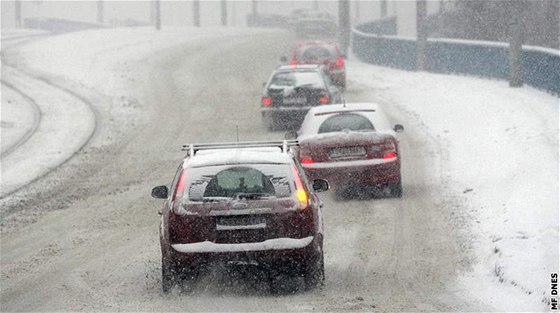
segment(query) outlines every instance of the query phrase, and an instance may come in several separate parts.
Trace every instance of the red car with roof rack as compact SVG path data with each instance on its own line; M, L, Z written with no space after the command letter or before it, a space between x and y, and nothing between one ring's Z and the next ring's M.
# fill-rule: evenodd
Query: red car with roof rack
M322 203L314 192L327 190L329 186L326 180L316 180L310 185L300 165L291 152L297 141L276 141L272 142L245 142L187 145L183 147L188 153L179 166L170 187L160 186L153 188L152 197L165 199L161 213L160 238L162 257L162 288L166 293L176 284L191 286L204 268L217 261L232 266L256 264L270 270L272 283L275 273L287 272L303 277L306 286L310 288L321 286L324 280L323 250ZM271 283L271 290L277 287Z
M330 77L334 84L345 90L346 84L346 80L344 56L336 43L328 41L316 40L310 40L296 43L292 49L289 58L283 57L281 60L285 62L289 62L290 65L308 64L325 64Z
M290 132L286 133L287 138L297 138L300 143L296 153L306 173L311 179L323 178L334 184L336 193L344 193L345 189L367 186L381 187L392 196L401 198L402 192L401 172L400 170L401 160L396 133L405 130L400 124L391 127L383 111L377 104L369 103L348 103L314 107L307 114L298 132Z

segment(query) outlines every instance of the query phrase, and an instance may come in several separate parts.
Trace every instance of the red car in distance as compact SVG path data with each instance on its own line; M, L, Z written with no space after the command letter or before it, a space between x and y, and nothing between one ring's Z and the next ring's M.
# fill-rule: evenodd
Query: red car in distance
M348 190L356 190L366 186L376 187L374 192L378 193L379 188L392 197L401 197L402 191L400 164L401 160L396 133L404 130L403 126L398 124L391 127L383 111L377 104L369 103L348 103L317 106L309 110L298 132L288 132L285 137L292 139L296 136L300 144L296 154L307 176L311 179L326 179L334 186L338 196L346 195Z
M343 89L346 87L346 80L344 56L336 43L318 40L310 40L298 43L293 47L289 58L283 57L280 61L289 62L290 65L309 64L325 64L330 77L333 83Z

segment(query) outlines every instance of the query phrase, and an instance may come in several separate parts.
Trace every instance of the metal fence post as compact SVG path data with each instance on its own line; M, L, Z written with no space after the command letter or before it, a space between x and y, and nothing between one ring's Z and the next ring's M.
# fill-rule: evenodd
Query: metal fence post
M387 0L381 0L380 3L380 17L383 18L387 16Z
M522 65L521 61L522 55L522 17L523 12L522 8L523 4L522 1L513 1L509 4L511 7L511 31L509 47L509 54L510 76L509 85L512 87L520 87L523 85L522 72Z
M154 19L156 31L161 29L161 21L160 4L160 0L155 0L154 5Z
M225 0L221 0L221 22L222 26L227 26L227 1Z
M15 7L15 27L17 28L21 28L22 24L21 13L21 2L20 0L16 0L14 3Z
M193 0L193 22L194 26L199 27L200 27L200 1L198 0Z
M348 55L348 50L350 42L350 34L351 30L350 19L350 9L349 0L338 0L339 25L338 26L339 45L343 51L344 55Z
M416 49L416 68L419 72L425 70L426 66L426 47L427 39L426 16L426 0L417 0L416 3L416 28L417 32Z
M99 24L103 24L104 20L103 9L103 0L98 0L97 3L97 23Z

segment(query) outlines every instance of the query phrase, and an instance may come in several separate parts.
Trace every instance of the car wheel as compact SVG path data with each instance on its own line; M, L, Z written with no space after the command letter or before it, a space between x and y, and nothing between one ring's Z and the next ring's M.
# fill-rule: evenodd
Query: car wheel
M298 290L297 284L295 284L294 276L295 272L294 268L290 265L284 264L277 264L274 268L269 269L268 273L269 285L271 294L285 294L294 293Z
M162 261L162 289L164 293L168 293L173 287L176 283L177 281L177 277L175 272L171 265L170 261L163 258Z
M400 175L398 181L398 182L390 185L390 195L395 198L401 198L402 196L402 181Z
M262 116L262 121L267 131L275 131L277 127L276 126L277 123L271 114L267 114L263 113Z
M343 92L346 91L346 83L345 81L342 81L338 82L338 85L339 87Z
M199 274L199 272L195 270L187 268L182 268L179 274L179 280L181 284L181 288L183 292L191 292L195 289L197 281Z
M334 197L335 201L345 201L349 199L350 197L349 195L350 193L348 188L340 186L336 186L332 189L334 189Z
M318 257L313 259L313 261L308 264L305 269L304 278L305 286L307 290L311 290L317 288L322 288L324 285L325 274L324 273L324 261L323 252L321 251Z

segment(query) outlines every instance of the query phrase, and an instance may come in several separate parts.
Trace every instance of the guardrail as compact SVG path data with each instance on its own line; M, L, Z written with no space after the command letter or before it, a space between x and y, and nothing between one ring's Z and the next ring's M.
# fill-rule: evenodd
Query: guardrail
M430 38L427 43L426 50L426 71L449 74L463 74L490 78L509 79L509 44L501 42L478 41L437 38ZM354 29L352 30L353 53L361 60L370 63L407 70L416 70L416 38L373 34ZM522 69L523 81L528 85L560 95L560 51L552 49L537 47L523 46Z

